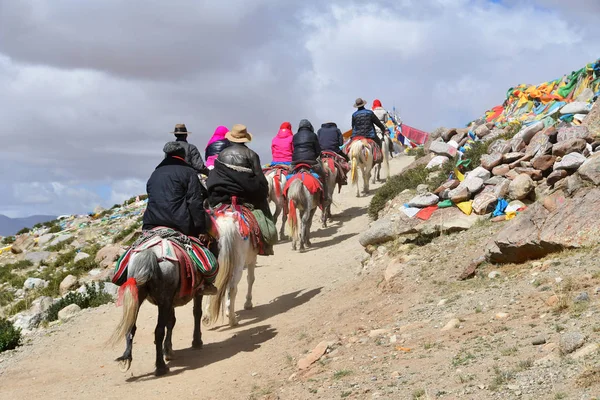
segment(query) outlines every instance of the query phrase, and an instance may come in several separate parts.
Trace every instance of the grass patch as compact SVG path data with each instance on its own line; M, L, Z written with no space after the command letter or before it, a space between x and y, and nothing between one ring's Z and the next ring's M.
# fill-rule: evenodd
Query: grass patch
M490 385L490 390L495 391L505 384L510 381L514 378L514 372L506 370L502 370L499 366L494 366L494 376L491 384Z
M31 230L32 229L26 227L24 228L23 228L17 232L17 235L25 234L30 232Z
M9 283L12 287L17 288L22 288L26 277L14 272L30 267L34 264L27 260L22 260L17 262L9 264L0 265L0 283L4 282Z
M9 321L3 318L0 318L0 352L11 350L15 348L21 344L21 334L20 329L14 327L14 325Z
M511 356L517 353L518 351L518 347L514 346L515 347L505 348L507 349L502 349L500 352L502 356Z
M426 393L424 389L419 389L414 391L413 390L412 397L414 399L419 399L423 398L426 394Z
M48 233L58 233L62 231L62 228L58 225L54 225L49 229Z
M426 182L430 171L426 169L424 165L422 165L411 169L399 175L392 176L376 193L369 204L368 213L371 218L375 220L378 218L378 214L385 206L388 200L390 200L394 198L403 191L407 189L415 189L418 185Z
M407 155L412 156L413 156L417 159L424 157L426 154L425 150L423 146L419 146L419 147L409 149L407 152Z
M452 365L455 367L468 364L470 361L475 359L475 357L472 353L462 350L452 358Z
M75 237L71 237L67 239L56 244L57 245L52 245L47 247L46 250L52 252L58 252L63 250L64 249L73 242L75 241Z
M45 319L49 322L54 321L58 319L58 312L70 304L77 304L82 309L99 306L113 301L112 296L103 292L104 285L101 281L98 288L93 284L86 284L87 293L83 294L78 292L70 292L63 298L51 306L46 312Z
M334 372L333 377L336 380L338 380L342 378L352 374L354 372L350 370L340 370Z
M4 245L8 245L14 243L16 239L15 236L8 236L3 238L1 243Z
M117 243L121 241L131 234L140 227L140 225L137 221L123 230L113 237L113 243Z

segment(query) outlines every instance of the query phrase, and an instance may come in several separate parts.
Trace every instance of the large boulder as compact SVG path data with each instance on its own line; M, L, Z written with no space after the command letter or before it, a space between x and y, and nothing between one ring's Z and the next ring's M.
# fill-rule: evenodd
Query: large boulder
M471 194L475 194L479 192L483 189L484 185L484 181L481 177L475 176L469 176L465 178L465 180L458 186L460 187L461 186L466 187ZM490 173L486 170L482 168L482 170L486 171L488 174ZM489 174L486 178L485 181L489 178Z
M512 181L508 179L504 178L502 178L502 180L494 186L494 194L495 194L497 198L506 198L508 195L510 191L510 185Z
M557 141L560 142L570 139L576 138L580 138L585 140L590 141L592 137L587 127L583 125L579 126L563 127L559 129L557 137Z
M600 137L600 97L594 104L591 111L581 125L587 128L591 137L596 138Z
M587 143L584 139L578 138L572 138L557 143L552 146L552 155L557 156L563 156L574 152L583 153L586 148Z
M536 134L544 129L544 124L542 121L538 121L526 127L522 128L522 130L517 134L523 141L526 145L529 144L532 139Z
M48 243L54 239L55 235L51 233L47 233L49 234L45 234L38 237L37 243L40 247L44 246Z
M506 163L512 163L521 159L525 156L525 153L517 152L512 152L510 153L504 154L503 158L503 162Z
M448 157L444 156L436 156L427 164L426 169L431 169L442 166L442 165L450 160Z
M512 147L511 142L503 139L497 139L489 145L488 150L488 154L492 154L496 153L505 154L511 151Z
M564 115L567 114L587 114L589 111L589 106L587 102L582 102L576 101L568 104L567 104L560 109L560 113Z
M454 189L459 186L460 183L461 182L455 179L450 179L444 183L434 191L434 194L439 194L446 190L450 190Z
M549 186L553 186L560 181L567 177L570 174L565 170L556 170L549 174L546 181Z
M13 317L11 319L13 326L25 332L29 332L38 327L42 319L43 315L40 313L32 313L27 311L23 312L17 314Z
M60 294L63 295L70 291L71 290L77 287L78 281L77 277L73 275L67 275L60 284L59 287Z
M449 199L454 203L460 203L466 201L467 201L471 198L471 194L468 189L467 187L460 185L456 188L451 190L448 194Z
M492 170L492 174L495 176L505 176L510 170L510 169L509 165L505 164L504 164L496 166Z
M580 191L572 198L565 198L551 211L547 210L541 203L534 203L524 212L508 223L487 248L487 258L493 263L521 263L531 259L541 258L548 254L570 248L577 248L597 244L597 239L600 232L600 226L592 216L597 212L597 204L600 204L600 189L593 189L586 192Z
M74 262L77 262L90 257L90 255L84 252L81 251L77 253L74 259Z
M81 309L77 304L71 304L61 309L58 313L58 318L61 322L65 322L71 319L78 313L82 310Z
M446 143L437 141L433 141L435 142L432 142L429 151L438 155L445 156L449 158L451 158L455 157L457 153L457 149L454 147Z
M370 227L359 236L359 241L362 246L366 247L370 245L375 245L384 243L395 239L401 235L416 233L415 227L419 222L400 214L390 214L372 223Z
M536 133L529 143L528 147L526 149L525 153L533 156L534 157L542 155L548 153L552 148L552 144L550 143L550 139L548 135L546 135L545 131L541 131Z
M487 154L482 156L481 157L480 161L482 167L490 171L495 167L501 164L503 160L503 156L502 153L494 153L490 155Z
M44 280L40 278L36 278L30 277L25 280L25 281L22 288L30 290L46 288L49 285L49 281Z
M554 166L554 170L563 170L572 171L576 170L586 161L586 157L579 153L569 153L563 157L560 161L555 162Z
M484 181L490 179L491 175L490 171L489 171L485 168L480 166L467 173L466 178L467 180L476 177L481 179Z
M114 263L117 259L123 252L124 248L117 244L109 244L98 251L96 255L95 260L100 266L106 268L114 265Z
M490 129L485 125L480 125L482 126L477 127L474 132L477 136L479 139L483 138L489 134L490 133Z
M39 251L37 252L30 252L25 254L25 260L31 261L34 265L38 265L42 262L48 260L51 255L51 253L47 251Z
M498 199L497 195L492 191L484 191L476 196L472 204L473 210L476 214L481 215L486 214L493 211L495 207L496 203Z
M591 182L595 185L600 185L600 152L592 156L585 161L581 166L578 171L578 173L584 181L585 180Z
M517 167L513 170L519 174L526 174L530 176L534 181L539 181L543 179L542 171L529 167Z
M53 239L50 243L51 246L55 246L61 243L70 240L74 236L70 234L64 234L66 235L61 235L57 236L54 240Z
M533 191L535 186L533 181L529 175L525 174L520 174L510 183L509 190L509 197L514 200L520 200L524 199Z
M427 194L419 195L413 198L408 202L408 206L410 207L423 208L437 204L439 202L439 198L436 194L428 193Z

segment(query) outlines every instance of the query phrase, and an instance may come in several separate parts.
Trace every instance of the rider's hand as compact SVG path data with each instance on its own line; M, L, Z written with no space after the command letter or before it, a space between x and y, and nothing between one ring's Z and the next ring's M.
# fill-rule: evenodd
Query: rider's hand
M210 240L210 236L207 234L200 234L199 236L199 240L205 243L208 243Z

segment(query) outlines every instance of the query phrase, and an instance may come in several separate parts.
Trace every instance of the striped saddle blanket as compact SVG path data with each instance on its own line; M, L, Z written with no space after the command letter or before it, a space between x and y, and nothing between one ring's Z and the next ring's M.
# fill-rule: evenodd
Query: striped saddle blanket
M218 239L219 235L217 229L216 220L218 217L223 215L232 217L236 222L241 236L246 240L250 239L254 248L262 251L264 245L260 226L250 207L238 205L236 199L232 199L232 204L221 204L214 208L210 214L212 221L211 236Z
M274 164L262 169L265 176L269 174L273 171L275 171L273 178L273 184L275 192L277 198L280 198L282 194L281 187L282 178L283 176L287 177L290 172L291 166L284 164Z
M131 246L125 252L116 262L115 273L112 282L120 286L126 282L128 277L127 269L132 256L147 249L152 249L160 261L168 260L179 263L181 281L179 297L183 297L191 295L198 289L204 280L213 283L218 271L218 262L215 256L195 237L189 237L175 230L165 227L158 227L151 230L144 231L141 237Z
M344 149L345 153L349 154L350 149L353 142L358 140L362 141L365 146L369 147L373 155L374 164L378 164L383 162L383 156L382 149L371 139L362 136L352 137Z

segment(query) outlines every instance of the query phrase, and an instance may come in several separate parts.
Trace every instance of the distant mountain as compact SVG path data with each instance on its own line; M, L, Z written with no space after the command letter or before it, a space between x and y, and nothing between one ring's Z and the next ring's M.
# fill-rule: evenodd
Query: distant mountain
M57 218L56 216L42 215L36 215L23 218L10 218L4 215L0 214L0 236L8 236L13 235L25 227L30 228L37 223L41 223L53 220Z

